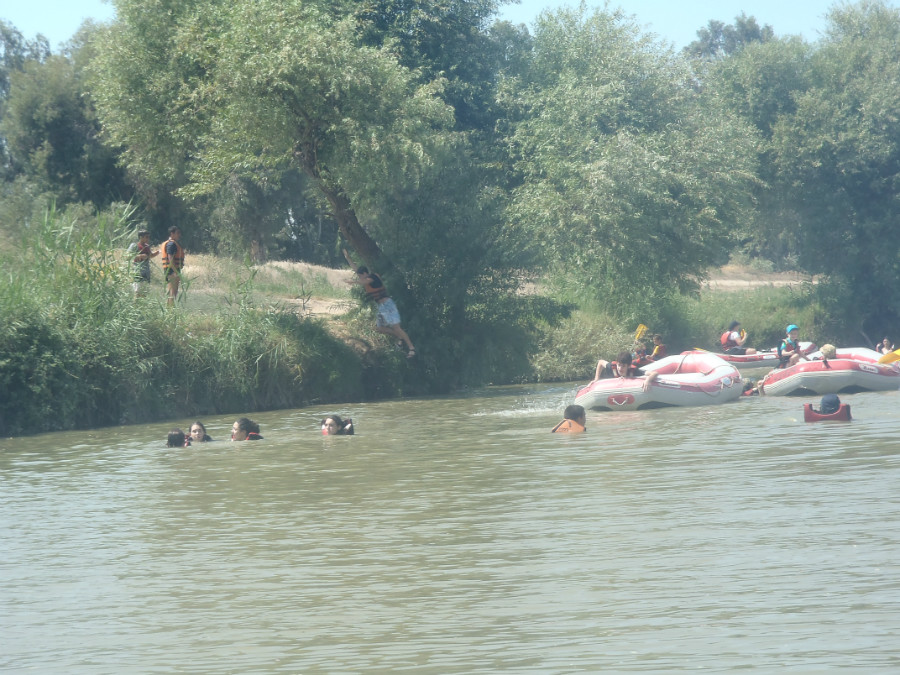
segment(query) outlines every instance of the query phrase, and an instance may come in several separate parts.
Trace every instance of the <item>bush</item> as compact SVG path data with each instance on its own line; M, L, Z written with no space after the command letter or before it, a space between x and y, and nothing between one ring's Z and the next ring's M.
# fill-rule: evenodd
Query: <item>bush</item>
M127 211L119 210L85 220L77 210L58 213L51 209L40 226L29 229L16 258L6 258L3 268L7 272L0 281L0 310L4 319L0 327L0 416L5 434L13 435L156 420L166 417L291 407L313 402L362 398L362 365L357 355L325 330L322 324L277 307L262 309L252 306L252 278L230 305L199 319L148 298L135 300L131 288L131 264L118 253L132 240Z

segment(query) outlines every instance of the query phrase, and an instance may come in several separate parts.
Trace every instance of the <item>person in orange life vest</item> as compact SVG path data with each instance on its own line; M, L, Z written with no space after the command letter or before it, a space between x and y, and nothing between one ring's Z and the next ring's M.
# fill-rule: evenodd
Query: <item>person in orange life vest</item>
M886 336L879 345L876 345L876 351L884 355L889 353L895 351L895 345L891 344L889 339Z
M667 356L667 352L666 345L662 343L662 336L656 333L653 337L654 348L649 358L650 361L657 361Z
M586 419L585 409L579 405L574 404L567 406L564 412L564 419L552 429L552 433L580 433L585 431Z
M784 368L792 366L799 362L800 359L809 360L806 356L801 353L798 339L799 329L797 325L791 324L786 327L786 337L779 345L777 349L779 360L778 368Z
M351 284L356 283L362 285L367 297L376 303L376 332L399 338L398 347L405 343L408 350L406 358L413 358L416 354L415 348L409 337L402 327L399 312L393 300L389 297L385 287L379 275L370 272L366 266L361 266L356 269L357 279L347 280ZM352 262L345 248L343 252L345 257L352 268Z
M242 417L235 421L232 428L232 441L243 441L262 440L263 438L260 434L260 429L258 424L246 417Z
M605 377L618 377L643 379L642 389L644 392L648 391L652 382L658 377L658 372L652 371L643 377L637 367L632 364L632 354L626 350L619 353L614 362L609 362L600 358L597 365L593 382Z
M184 250L180 245L181 231L177 226L170 226L169 231L169 239L161 245L162 257L161 261L163 266L167 290L167 306L172 307L178 294L185 257Z
M724 353L736 355L751 354L757 353L757 349L744 347L746 339L746 333L742 336L739 330L740 324L738 321L733 321L719 339Z

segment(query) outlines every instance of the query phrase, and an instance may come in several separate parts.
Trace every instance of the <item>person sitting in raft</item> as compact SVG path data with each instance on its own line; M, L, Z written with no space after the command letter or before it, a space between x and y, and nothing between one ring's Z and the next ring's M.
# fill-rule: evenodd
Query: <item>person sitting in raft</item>
M799 330L798 326L794 324L789 324L786 329L786 337L778 346L777 351L779 362L778 368L786 368L795 365L800 359L809 360L801 351L798 339Z
M754 354L758 351L753 348L748 348L744 346L746 339L746 332L739 331L740 323L737 321L732 321L727 330L720 336L720 342L722 347L723 353L735 355Z
M580 433L586 431L586 415L584 406L573 404L566 407L564 414L564 419L552 429L552 433Z
M186 447L190 446L190 439L186 437L183 431L179 428L175 428L168 433L167 442L167 447Z
M343 420L339 415L331 415L321 420L321 429L323 435L354 435L354 428L352 424L352 419Z
M882 341L882 342L876 345L876 350L883 355L895 351L895 347L886 336Z
M260 434L260 428L258 424L246 417L242 417L235 421L232 428L232 441L243 441L262 440L263 438Z
M632 364L632 354L627 351L623 351L618 354L615 361L611 362L601 359L598 362L595 373L594 382L604 377L638 378L643 379L642 391L648 391L652 382L658 377L658 373L654 371L642 376L637 367Z
M204 425L199 421L195 421L191 426L189 440L191 442L208 442L213 440L207 433Z
M649 358L650 361L657 361L667 356L667 350L666 346L662 341L662 336L656 333L653 337L654 348Z
M651 359L647 352L646 345L642 342L637 342L633 354L633 365L639 368L651 362Z
M830 344L824 344L819 351L821 355L817 360L822 360L828 368L828 360L836 358L836 349L834 345Z

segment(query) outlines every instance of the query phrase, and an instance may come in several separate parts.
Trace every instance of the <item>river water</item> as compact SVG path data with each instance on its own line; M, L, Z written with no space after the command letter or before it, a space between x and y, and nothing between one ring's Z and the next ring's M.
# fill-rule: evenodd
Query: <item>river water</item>
M0 586L0 671L70 673L327 673L659 672L761 669L770 672L900 672L900 393L863 393L841 397L853 406L854 422L804 424L801 398L753 397L718 406L616 413L588 412L588 433L572 436L548 433L576 392L574 383L486 389L463 397L347 405L332 411L314 408L255 414L266 440L247 443L213 442L179 450L163 447L169 423L0 440ZM352 416L358 431L354 437L321 437L317 421L328 411ZM204 420L213 438L227 438L234 416Z

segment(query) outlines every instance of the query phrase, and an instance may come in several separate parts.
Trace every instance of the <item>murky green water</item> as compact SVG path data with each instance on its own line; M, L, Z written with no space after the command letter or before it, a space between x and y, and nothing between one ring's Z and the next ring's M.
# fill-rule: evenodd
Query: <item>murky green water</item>
M802 399L755 398L715 407L588 415L588 434L571 437L548 433L574 395L575 384L493 389L465 398L408 401L256 414L266 441L251 443L214 442L177 450L163 447L169 423L0 441L0 585L0 671L72 673L605 672L762 669L769 672L900 672L900 393L844 395L853 408L853 423L803 424ZM358 436L324 438L317 422L327 411L352 415ZM213 437L226 439L234 417L205 420Z

